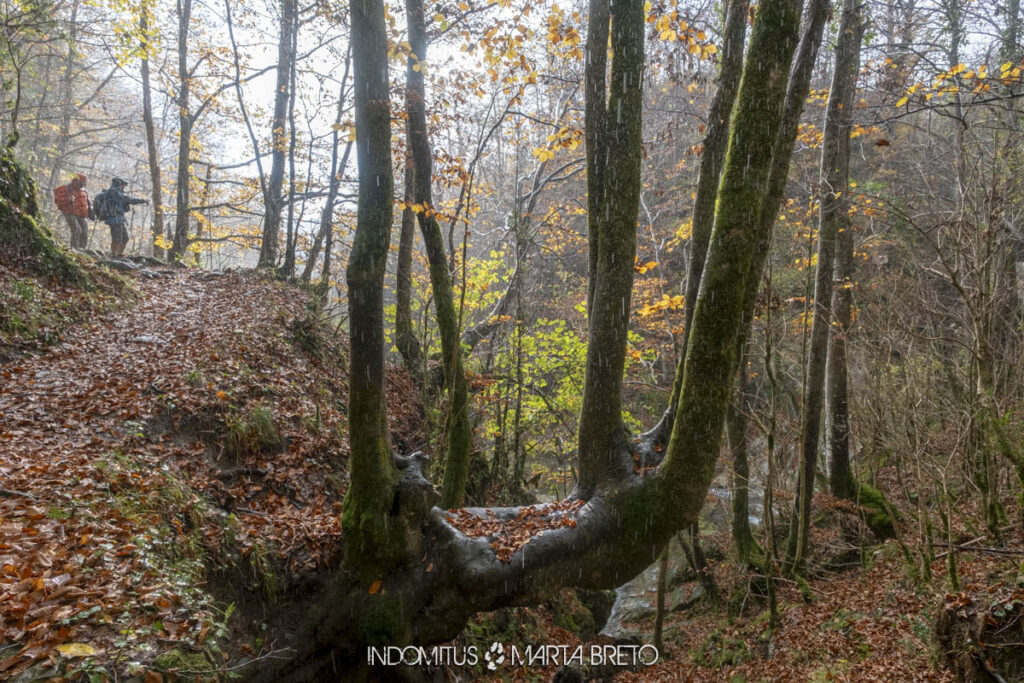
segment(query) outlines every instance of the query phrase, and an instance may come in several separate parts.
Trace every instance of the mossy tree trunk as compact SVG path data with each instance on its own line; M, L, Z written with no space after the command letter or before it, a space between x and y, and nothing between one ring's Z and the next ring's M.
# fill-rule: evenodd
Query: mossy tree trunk
M346 272L349 300L351 348L349 414L349 435L351 454L351 485L345 500L344 523L347 562L352 565L389 560L392 554L387 542L388 517L397 476L388 440L384 386L383 284L391 230L393 181L391 164L390 109L386 63L387 57L382 0L358 0L351 3L353 54L355 77L355 118L357 138L361 143L357 149L359 188L356 231Z
M835 163L831 201L839 202L833 216L837 224L832 311L835 321L829 337L827 367L826 422L828 429L828 449L831 491L835 496L852 500L857 492L850 462L850 429L846 341L852 324L853 256L852 224L849 215L849 190L850 136L853 106L864 25L861 15L861 3L857 0L844 0L836 49L836 58L825 136L829 135L828 123L832 122L837 130L831 132L838 137L838 157Z
M673 418L681 389L687 342L715 218L715 204L729 139L730 120L743 71L743 56L748 16L749 0L733 0L727 7L718 86L710 106L699 171L691 221L690 256L686 277L684 331L667 415Z
M472 439L468 410L468 394L462 359L458 313L455 306L442 233L432 203L432 157L427 130L425 107L424 68L428 44L422 0L406 0L406 6L411 52L407 65L406 105L408 116L408 142L413 161L414 200L421 208L417 215L428 259L434 301L442 348L442 362L449 401L445 423L448 441L441 504L449 509L462 504L468 477L469 461Z
M764 241L761 208L766 197L782 117L791 59L799 30L800 2L777 0L761 4L754 27L742 80L717 205L714 228L688 341L679 405L659 478L664 481L664 499L674 501L674 516L686 520L695 518L713 474L722 434L723 423L736 372L737 341L745 328L744 309L748 288L755 287L761 272L752 272L758 245Z
M87 286L89 282L88 276L74 259L61 247L57 244L52 233L43 223L39 208L36 183L16 160L12 148L0 148L0 246L0 263L23 266L41 276L54 277L63 283L79 286Z
M622 420L621 392L632 291L640 185L644 55L644 15L641 3L622 0L592 0L585 81L585 110L589 244L591 249L589 283L589 338L578 440L580 459L578 493L588 498L599 484L620 480L625 464L620 457L625 451L629 438ZM606 51L609 22L614 55L608 75L606 59L595 53Z
M849 157L849 118L856 75L855 65L851 64L853 45L846 44L844 54L838 51L824 123L818 193L819 201L819 216L812 317L804 391L801 424L801 455L797 495L796 542L789 541L794 551L790 559L794 568L799 571L808 549L812 497L814 488L824 395L828 342L832 325L833 274L836 238L839 230L849 226L847 197ZM840 30L855 30L847 22ZM847 43L858 36L846 35Z
M693 525L704 500L719 452L726 407L736 373L733 355L741 328L746 276L754 256L760 224L756 219L766 188L800 13L797 0L764 0L755 23L746 72L741 86L701 294L697 302L680 403L666 457L654 475L633 472L631 452L656 465L660 453L651 437L627 441L615 400L612 426L600 425L609 441L593 452L583 448L591 435L581 429L579 461L592 486L580 485L575 494L588 494L570 524L559 523L560 513L547 513L552 528L530 538L505 561L498 560L489 537L466 537L440 508L430 509L432 490L421 474L423 458L391 459L386 439L383 398L383 321L381 296L391 214L390 142L384 17L382 0L353 0L351 9L356 68L360 197L357 233L348 273L352 331L351 406L352 483L345 508L346 571L322 603L322 608L297 637L297 658L261 675L267 680L316 680L340 675L335 667L365 666L366 645L429 644L453 639L474 613L512 605L530 604L565 586L602 589L620 585L649 565L676 531ZM592 0L592 13L605 21L591 22L588 45L604 48L610 35L615 62L608 97L603 88L587 89L600 97L602 119L622 117L618 130L608 127L600 144L620 164L603 187L622 199L625 206L602 202L606 214L592 217L598 253L593 284L587 389L593 407L595 387L619 386L625 350L636 221L640 175L640 122L644 16L640 2ZM466 510L467 514L510 523L520 517L521 507ZM588 407L583 415L592 422L602 408ZM608 64L600 58L588 61L588 69L603 68ZM605 80L588 73L588 85ZM608 444L621 442L618 453Z
M404 172L404 198L405 206L402 212L400 238L396 269L396 281L395 343L406 367L413 376L419 380L423 374L422 350L413 330L411 307L412 291L412 261L416 224L416 216L410 205L414 203L413 167L411 155L407 154Z

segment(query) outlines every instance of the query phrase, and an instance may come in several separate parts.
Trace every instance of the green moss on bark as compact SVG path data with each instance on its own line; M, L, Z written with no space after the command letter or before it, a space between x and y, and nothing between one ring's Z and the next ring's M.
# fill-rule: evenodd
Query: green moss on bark
M665 488L663 501L668 515L687 522L695 518L714 473L726 410L736 373L736 343L740 335L748 274L759 242L760 210L767 188L787 84L790 63L799 28L800 4L791 0L766 0L761 6L752 32L751 45L741 84L725 168L718 197L716 219L701 288L702 296L696 303L692 330L689 335L681 396L665 460L658 475Z
M9 263L26 266L39 275L56 278L66 284L81 286L88 284L88 279L84 271L71 255L55 242L52 232L44 225L39 212L36 184L26 170L18 163L10 149L3 149L0 153L0 243L5 246L0 252L0 258Z

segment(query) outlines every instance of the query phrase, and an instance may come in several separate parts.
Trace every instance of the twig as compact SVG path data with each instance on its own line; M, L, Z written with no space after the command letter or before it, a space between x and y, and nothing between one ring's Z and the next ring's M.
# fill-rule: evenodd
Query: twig
M975 545L986 539L988 536L981 536L953 547L956 550L966 550L970 549ZM1015 528L1017 525L1014 523L999 529L999 533L1002 534ZM935 560L943 559L950 551L946 551L935 556ZM950 547L946 544L934 544L940 547Z
M270 516L265 513L248 508L242 507L236 507L237 512L244 514L250 514L264 518L269 520Z
M23 497L33 501L38 500L35 496L29 493L16 491L3 488L0 488L0 497L5 498L10 498Z
M965 550L970 551L984 552L1002 555L1024 555L1024 549L1017 550L987 547L968 547L967 544L952 546L953 550L961 551ZM943 547L950 548L948 544L935 543L933 545L937 547ZM936 556L936 560L946 556L949 550Z

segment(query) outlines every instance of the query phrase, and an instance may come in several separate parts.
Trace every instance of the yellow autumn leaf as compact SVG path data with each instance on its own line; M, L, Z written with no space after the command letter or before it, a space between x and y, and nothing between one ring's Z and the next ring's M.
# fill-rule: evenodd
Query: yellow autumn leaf
M907 103L908 101L908 97L904 96L897 101L896 105L897 107L901 107Z
M93 656L101 653L98 649L90 645L83 643L68 643L57 646L56 650L66 657L80 657Z

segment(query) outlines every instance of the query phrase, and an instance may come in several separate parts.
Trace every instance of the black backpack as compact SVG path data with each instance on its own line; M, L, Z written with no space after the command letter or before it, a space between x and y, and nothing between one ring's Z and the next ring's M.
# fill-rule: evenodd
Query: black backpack
M115 214L114 199L110 194L108 190L103 190L93 199L93 208L95 219L100 221L104 221L113 218Z

